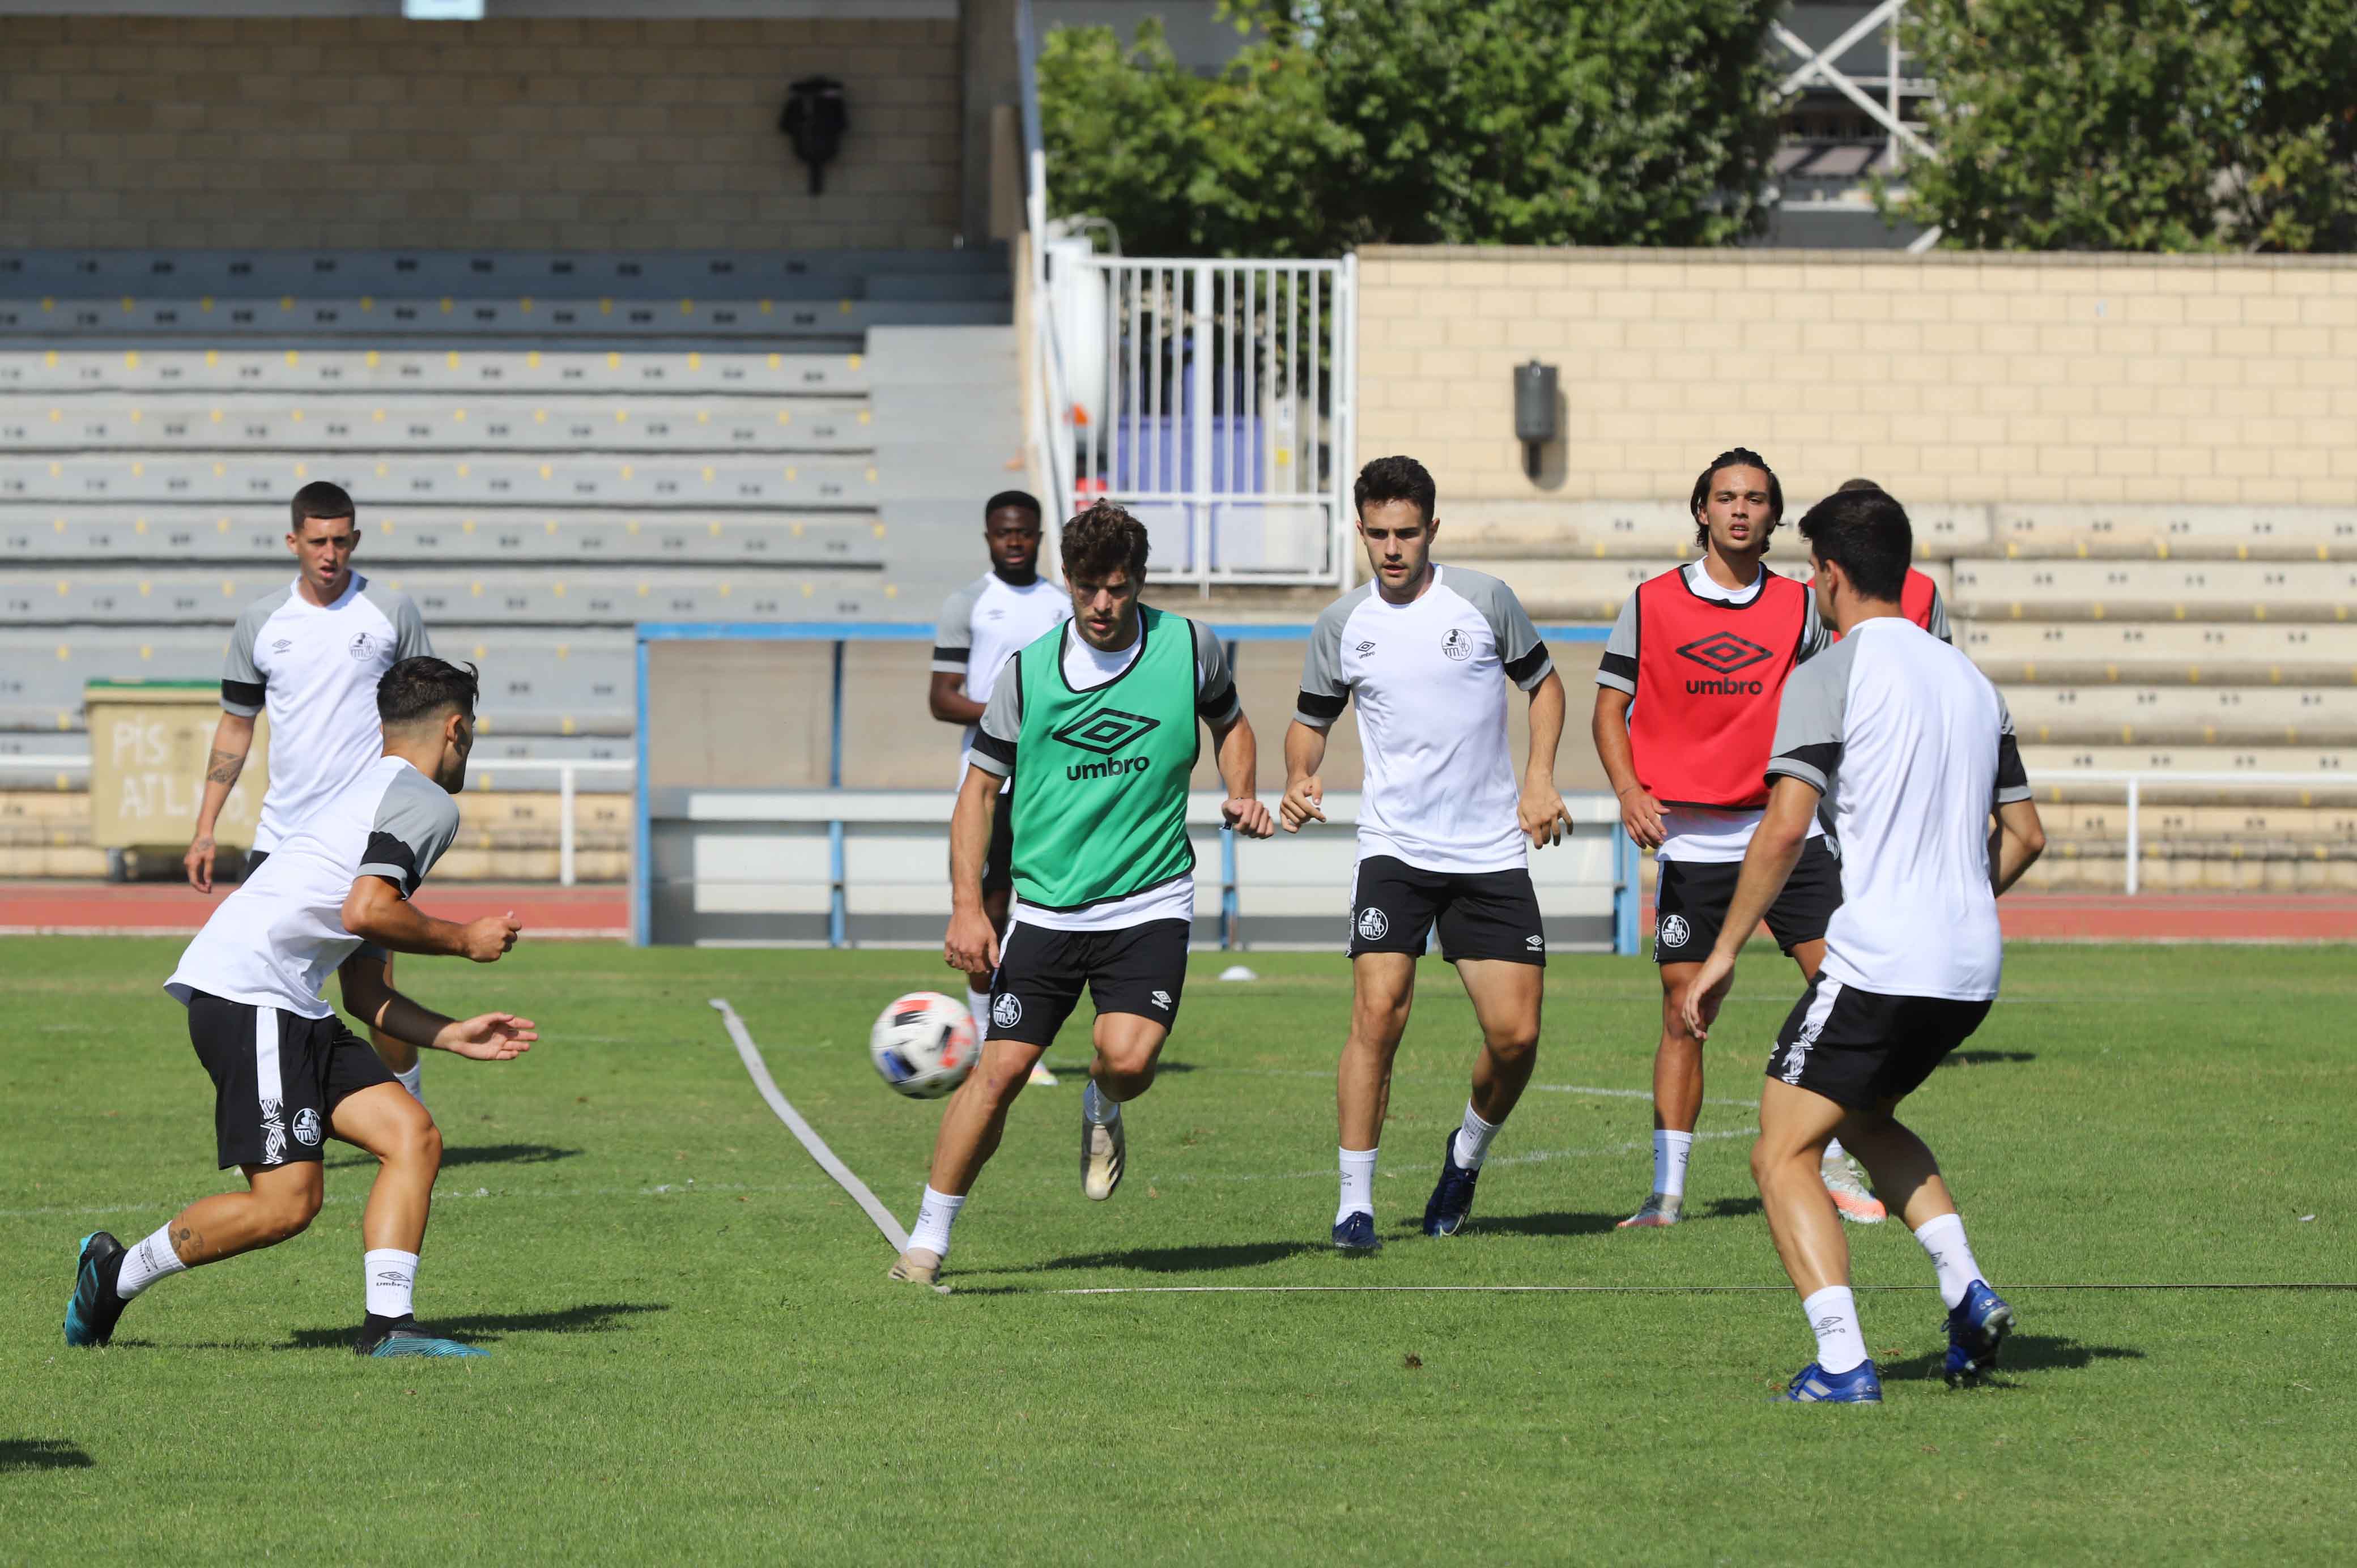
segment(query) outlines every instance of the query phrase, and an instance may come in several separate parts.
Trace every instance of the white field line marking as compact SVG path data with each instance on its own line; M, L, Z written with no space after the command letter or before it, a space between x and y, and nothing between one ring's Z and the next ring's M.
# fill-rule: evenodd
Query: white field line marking
M856 1200L898 1252L907 1251L909 1239L892 1214L860 1179L839 1159L780 1091L749 1033L732 1005L724 998L711 998L709 1004L720 1014L743 1063L764 1099L823 1169Z
M59 937L89 938L138 937L191 937L199 928L199 924L180 926L0 925L0 937ZM623 928L537 928L529 932L536 940L627 941L630 932Z
M1070 1287L1038 1293L1059 1295L1139 1295L1398 1294L1658 1294L1792 1293L1791 1284L1746 1283L1666 1285L1491 1284L1233 1285ZM2009 1292L2049 1291L2357 1291L2357 1282L2193 1282L2188 1283L2084 1282L2075 1283L2008 1283ZM1850 1286L1857 1293L1930 1293L1936 1285L1881 1285Z
M557 1189L511 1189L496 1191L479 1187L472 1191L436 1189L435 1202L526 1199L561 1201L593 1198L759 1195L801 1195L825 1191L827 1184L815 1179L771 1187L730 1183L699 1183L692 1180L652 1186ZM101 1204L0 1208L0 1219L30 1219L149 1212L169 1213L187 1205L188 1194L144 1201L122 1201ZM368 1195L364 1192L325 1196L323 1206L365 1205Z

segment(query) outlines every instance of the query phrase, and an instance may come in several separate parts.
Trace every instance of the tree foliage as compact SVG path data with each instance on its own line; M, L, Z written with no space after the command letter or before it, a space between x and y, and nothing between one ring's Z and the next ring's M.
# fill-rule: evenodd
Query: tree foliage
M1330 255L1369 242L1710 245L1736 242L1763 227L1761 192L1775 138L1766 31L1781 0L1327 0L1236 6L1261 32L1219 76L1202 79L1178 67L1152 22L1125 48L1109 28L1064 28L1049 35L1039 68L1051 199L1059 214L1091 213L1113 220L1133 254Z
M2343 251L2357 248L2357 5L2349 0L1916 0L1907 43L1940 99L1927 116L1938 159L1911 164L1903 198L1884 197L1887 210L1943 229L1943 244L1979 249L2167 251Z

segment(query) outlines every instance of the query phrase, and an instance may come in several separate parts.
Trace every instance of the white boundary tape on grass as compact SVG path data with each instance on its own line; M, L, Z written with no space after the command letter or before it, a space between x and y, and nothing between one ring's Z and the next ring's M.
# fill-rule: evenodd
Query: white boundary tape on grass
M1790 1284L1746 1283L1664 1285L1480 1284L1223 1285L1071 1287L1040 1293L1060 1295L1141 1295L1426 1294L1792 1294ZM2230 1291L2357 1292L2357 1283L2295 1282L2086 1283L2007 1284L2007 1291ZM1854 1292L1930 1292L1937 1287L1932 1285L1854 1285Z
M747 1069L763 1098L815 1161L856 1201L898 1252L907 1251L909 1238L891 1213L831 1149L780 1091L746 1026L726 999L712 998L708 1004L719 1013Z

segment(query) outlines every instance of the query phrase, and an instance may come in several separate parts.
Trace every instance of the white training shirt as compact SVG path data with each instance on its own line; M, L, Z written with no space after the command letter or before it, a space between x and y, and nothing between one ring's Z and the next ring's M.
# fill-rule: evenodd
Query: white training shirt
M263 865L226 897L186 950L165 989L185 1004L194 990L242 1004L278 1008L314 1019L333 1012L321 995L327 978L363 943L342 927L341 908L355 881L363 875L384 877L406 898L455 840L460 815L455 799L403 757L381 756L285 837Z
M1010 923L1069 931L1115 930L1163 919L1193 920L1195 883L1192 871L1126 897L1069 910L1050 910L1024 905L1017 891L1011 906ZM1189 621L1193 628L1198 716L1207 724L1230 724L1243 712L1224 646L1206 625ZM1060 640L1063 678L1075 693L1084 693L1117 680L1138 658L1144 639L1136 637L1124 649L1108 652L1096 650L1067 624ZM969 765L1012 780L1012 768L1020 766L1021 690L1013 680L994 692L980 726L1014 762L976 748L968 754ZM1002 798L997 810L1011 810L1011 800Z
M1829 925L1822 975L1871 993L1983 1001L1997 995L2003 950L1988 855L1989 814L1995 805L2030 797L2006 705L1995 688L1965 655L1900 617L1878 617L1857 624L1845 639L1787 679L1768 775L1797 778L1823 791L1840 856L1843 900Z
M329 607L314 606L293 584L254 602L240 616L229 643L222 682L222 707L231 714L250 718L266 704L270 719L269 779L253 848L274 853L289 832L383 753L375 693L381 677L399 660L432 653L423 620L410 598L353 572L343 593Z
M1661 810L1664 838L1656 854L1657 860L1708 864L1740 863L1763 814L1761 810L1718 810L1663 805ZM1738 606L1750 603L1764 588L1770 571L1762 563L1752 583L1740 589L1727 589L1710 576L1703 561L1697 560L1683 566L1687 586L1700 598ZM1620 667L1631 670L1640 651L1637 596L1631 593L1607 640L1606 656L1620 656ZM1829 634L1819 618L1811 592L1798 659L1803 663L1829 645ZM1599 667L1596 683L1635 694L1635 678ZM1812 822L1809 837L1820 836L1823 828Z
M944 600L932 652L931 671L963 675L962 692L970 701L988 704L997 675L1013 655L1071 616L1070 595L1064 587L1041 576L1018 588L991 571L956 591ZM973 746L978 725L970 724L963 729L959 778L963 776L963 752Z
M1506 683L1534 690L1555 668L1544 645L1512 590L1495 577L1461 567L1435 565L1426 591L1405 605L1394 605L1367 583L1326 607L1312 629L1295 719L1322 732L1355 699L1365 766L1358 830L1359 857L1389 855L1425 871L1473 874L1527 867L1528 842L1519 822L1520 786L1508 745Z

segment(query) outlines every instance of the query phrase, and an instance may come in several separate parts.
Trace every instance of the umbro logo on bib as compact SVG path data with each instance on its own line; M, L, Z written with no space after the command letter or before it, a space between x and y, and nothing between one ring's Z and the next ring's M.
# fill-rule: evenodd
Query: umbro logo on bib
M1128 747L1161 725L1156 718L1107 708L1083 717L1054 732L1051 737L1094 754L1110 757Z
M1682 656L1699 663L1721 674L1727 674L1772 657L1770 650L1731 633L1721 630L1682 646L1676 651Z

